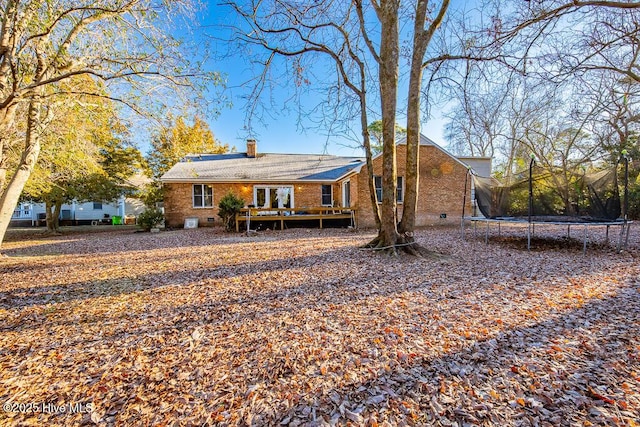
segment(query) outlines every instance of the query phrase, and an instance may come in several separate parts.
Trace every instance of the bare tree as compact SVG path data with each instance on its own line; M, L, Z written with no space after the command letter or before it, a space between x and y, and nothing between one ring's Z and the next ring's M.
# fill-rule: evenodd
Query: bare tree
M618 79L618 73L607 73L600 79L591 79L587 81L581 80L584 89L589 91L584 96L586 102L600 106L600 113L592 125L592 132L597 143L608 155L610 164L619 161L622 151L626 150L630 153L632 158L637 159L640 149L638 145L637 136L640 132L640 85L628 78Z
M554 190L564 202L565 212L575 215L574 208L570 199L570 185L574 176L578 175L594 167L602 156L602 149L595 143L590 132L590 126L596 119L600 112L600 106L596 104L577 106L573 109L566 109L566 94L561 91L541 91L537 98L546 100L538 103L547 106L542 110L538 110L538 115L529 114L521 138L521 143L535 156L537 164L545 170L550 172L549 176Z
M508 130L508 124L505 120L505 110L509 108L509 100L513 91L517 90L517 77L502 70L496 64L480 63L473 61L467 61L463 74L460 79L460 84L450 92L455 103L454 107L443 115L450 120L446 129L446 136L453 151L461 155L493 157L499 150L501 142ZM490 80L488 75L494 76Z
M415 226L415 208L417 199L420 98L425 53L448 8L448 1L443 2L434 13L430 1L420 1L416 8L408 7L416 34L414 39L409 104L411 129L409 148L404 217L401 235L398 231L398 219L396 213L397 166L396 153L396 115L398 108L398 93L400 57L400 21L407 18L399 0L385 0L367 3L359 0L339 4L332 2L311 5L275 0L271 2L252 2L249 8L244 3L228 2L249 27L236 32L242 42L260 46L272 54L262 62L263 68L252 95L261 95L268 67L272 67L274 55L296 58L320 54L332 59L338 72L339 82L356 95L361 118L360 122L366 154L372 208L376 218L379 234L368 246L395 252L399 246L409 251L412 238L407 239ZM381 116L382 164L382 200L376 201L367 114L370 109L379 111ZM370 87L376 87L378 96L371 96ZM295 71L302 70L297 61ZM255 104L251 103L248 109L252 112ZM374 106L374 101L379 101L379 107Z
M380 211L375 195L370 131L368 127L371 97L370 56L377 57L372 43L363 32L365 25L365 14L369 11L359 2L342 3L333 2L304 5L294 2L275 0L271 2L225 2L227 6L233 9L243 22L241 28L235 28L235 41L244 46L260 46L267 55L262 59L257 59L260 69L247 102L249 124L256 111L267 86L274 83L268 77L272 71L278 58L284 58L295 75L297 88L302 87L307 78L303 77L305 72L311 73L318 64L331 64L336 74L327 84L331 113L329 117L334 120L342 113L359 123L369 177L370 203L376 224L380 227ZM349 109L357 111L355 116L348 113Z
M626 1L592 0L577 1L552 0L543 2L498 3L506 12L496 15L496 20L501 25L496 37L497 42L516 51L509 66L519 69L522 73L537 74L547 79L559 80L572 77L577 73L587 72L591 70L609 70L623 75L640 83L638 56L640 46L638 37L640 28L638 24L640 9L640 2Z
M399 232L404 235L405 242L413 242L418 196L419 172L419 159L421 127L420 112L421 105L420 96L422 92L424 64L426 52L436 31L441 25L449 6L449 0L443 0L437 9L435 16L430 20L429 12L430 2L426 0L418 0L415 9L413 36L413 44L410 64L407 109L407 143L406 166L406 189L404 203L403 216L398 226Z
M640 3L608 1L551 1L547 2L496 3L494 47L500 46L504 54L495 62L470 64L463 70L459 70L461 83L454 91L459 104L450 114L450 135L457 134L457 140L450 140L457 148L468 147L469 152L497 154L504 163L503 173L512 173L518 153L522 151L522 133L532 128L526 117L540 117L544 112L540 107L551 110L555 120L568 120L563 111L579 109L582 115L590 117L589 121L581 124L574 114L572 127L582 129L579 135L585 135L604 107L596 98L601 99L601 93L611 93L611 87L602 86L602 74L617 75L630 81L636 81L638 22L640 18ZM539 89L546 93L563 91L562 101L554 100L562 106L549 104L548 100L538 96ZM581 96L580 100L574 99L577 94Z
M361 117L366 117L368 109L375 109L367 91L375 81L379 93L378 100L382 124L382 198L379 210L378 236L368 246L395 252L400 246L411 250L417 200L421 93L429 94L432 83L440 79L447 63L467 64L471 61L486 61L498 59L510 69L524 73L533 54L538 52L536 43L548 36L562 18L578 11L593 8L625 8L624 3L602 2L554 2L549 8L515 7L507 8L513 20L507 25L500 7L488 22L470 25L449 44L432 47L432 42L448 14L449 1L436 2L422 1L405 5L397 0L305 3L282 0L274 0L267 2L227 2L243 19L243 28L237 32L240 41L264 48L269 54L263 65L252 99L257 99L261 96L268 73L277 57L289 58L296 82L307 82L302 73L306 71L301 58L315 57L320 54L330 58L338 71L339 81L331 87L348 87L360 101ZM407 46L409 69L409 90L407 104L408 142L406 194L402 221L398 224L396 213L396 182L397 176L395 130L400 72L401 45ZM369 178L372 209L377 212L378 208L373 193L373 180ZM525 30L535 38L523 42L517 37ZM411 24L412 31L400 31L400 24ZM363 137L368 138L365 121L361 120ZM517 151L517 139L512 135L512 151ZM372 179L370 153L367 149L369 172ZM402 41L407 33L412 41L405 45ZM462 14L463 22L474 22ZM502 98L495 102L504 109ZM485 123L491 132L498 132Z

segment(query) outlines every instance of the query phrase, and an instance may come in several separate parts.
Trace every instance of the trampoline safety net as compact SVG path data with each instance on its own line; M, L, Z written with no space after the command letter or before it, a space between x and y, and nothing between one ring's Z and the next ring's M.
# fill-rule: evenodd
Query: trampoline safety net
M494 178L474 176L475 198L479 209L486 218L521 217L528 217L531 202L531 215L538 220L542 217L555 221L613 221L619 218L621 213L620 191L618 187L616 167L594 173L569 173L561 171L550 171L533 165L531 170L515 176L510 183L503 183Z

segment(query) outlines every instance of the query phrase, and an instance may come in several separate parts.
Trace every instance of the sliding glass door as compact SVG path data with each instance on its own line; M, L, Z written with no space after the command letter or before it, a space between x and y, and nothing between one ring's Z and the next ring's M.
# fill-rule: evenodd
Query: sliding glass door
M257 208L294 208L293 186L258 186L254 186L254 203Z

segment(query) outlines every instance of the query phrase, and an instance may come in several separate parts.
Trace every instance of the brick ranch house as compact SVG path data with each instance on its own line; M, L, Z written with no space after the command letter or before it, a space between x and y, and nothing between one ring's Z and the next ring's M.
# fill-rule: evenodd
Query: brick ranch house
M268 209L337 207L352 208L356 225L361 228L375 227L371 210L365 158L326 155L258 153L256 140L247 140L247 153L188 155L162 176L164 195L165 223L167 227L182 227L186 218L197 218L200 226L211 226L220 223L217 206L221 198L230 191L245 201L245 206ZM419 196L416 226L423 226L436 223L460 221L468 167L481 176L489 176L492 159L484 157L455 157L426 137L421 135ZM398 172L398 212L401 216L404 187L406 142L402 139L397 146ZM379 201L381 197L382 156L379 155L373 158L376 191ZM468 179L465 212L471 213L471 185Z

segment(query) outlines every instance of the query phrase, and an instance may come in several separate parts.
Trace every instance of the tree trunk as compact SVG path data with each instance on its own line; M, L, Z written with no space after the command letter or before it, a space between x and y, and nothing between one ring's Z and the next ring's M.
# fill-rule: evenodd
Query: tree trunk
M377 229L381 230L381 223L379 207L377 202L375 190L374 179L371 143L370 134L368 127L366 100L362 92L360 97L361 121L363 140L363 144L365 149L368 183L371 207Z
M418 86L416 91L409 94L409 102L407 116L407 133L405 187L402 218L398 226L399 232L408 236L414 231L415 227L416 216L419 185L419 159L420 137L420 124L419 101L420 82L418 82ZM413 81L414 77L412 72L410 79L410 88L414 85ZM419 70L417 79L421 79L423 73Z
M399 225L399 232L403 234L406 241L413 242L413 234L415 226L419 188L419 161L420 139L420 117L421 89L423 74L423 63L427 48L435 31L440 25L448 8L449 0L443 1L437 16L431 23L428 29L423 28L427 19L429 0L418 0L414 22L413 45L410 73L407 113L407 138L405 184L405 194L402 219Z
M6 138L0 134L0 194L3 194L3 190L5 186L7 173L7 168L8 166L7 161L7 157L5 153ZM4 132L4 128L0 126L0 133Z
M381 23L381 34L379 74L381 101L383 145L382 164L382 184L381 225L377 239L373 242L377 248L388 248L391 252L395 252L395 246L398 241L396 203L396 186L397 176L395 135L399 58L399 0L382 0L379 7L379 16Z
M8 166L7 157L7 152L9 144L9 140L15 117L15 113L18 105L13 105L0 111L0 194L2 194L6 184L7 170Z
M12 97L10 89L12 86L13 68L18 66L14 56L16 48L20 44L16 41L21 37L18 34L29 17L25 16L19 19L18 9L19 1L15 0L10 0L6 2L4 7L0 14L2 15L2 23L0 26L0 88L2 88L2 97L0 101L4 106L0 109L0 197L4 196L7 174L7 154L6 154L18 104L17 102L8 102L8 99ZM0 218L0 230L4 221ZM0 246L4 234L0 234Z
M48 199L45 203L45 218L47 229L46 233L53 233L54 231L55 226L53 222L53 210L54 206L52 204Z
M59 221L61 210L62 202L58 200L52 201L47 200L45 203L46 211L46 215L47 233L52 234L59 234Z
M411 62L407 112L405 191L403 205L402 219L398 227L400 233L404 234L409 240L413 241L412 234L415 228L419 179L419 156L420 134L420 98L423 70L422 64L427 47L424 26L428 4L428 0L419 0L416 9L416 16L414 22L413 49Z
M9 182L5 190L0 197L0 248L6 232L6 231L23 189L37 161L40 150L40 137L38 127L40 122L41 108L41 101L40 97L36 95L31 99L28 110L27 121L27 129L25 137L25 146L20 163L15 173Z

